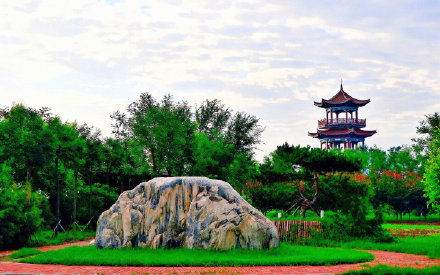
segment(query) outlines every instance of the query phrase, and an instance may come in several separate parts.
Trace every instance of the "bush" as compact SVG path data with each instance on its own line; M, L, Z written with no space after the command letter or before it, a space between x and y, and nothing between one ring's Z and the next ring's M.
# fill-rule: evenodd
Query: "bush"
M395 241L394 237L382 228L382 220L381 213L376 213L375 217L371 218L367 218L366 216L354 216L349 214L345 215L339 211L337 212L326 212L325 216L321 221L323 232L318 233L317 237L329 240L340 241L346 241L357 238L371 238L378 242L391 242Z
M20 186L13 184L12 186L6 187L2 187L0 190L0 248L2 249L19 247L25 244L30 236L35 232L42 222L41 211L38 207L44 198L40 195L31 191L30 185Z

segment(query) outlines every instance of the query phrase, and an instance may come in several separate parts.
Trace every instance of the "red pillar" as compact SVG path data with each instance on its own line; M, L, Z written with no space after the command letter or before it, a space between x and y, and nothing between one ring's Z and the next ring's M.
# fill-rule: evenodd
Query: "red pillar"
M333 124L333 111L331 108L331 124Z
M326 112L326 124L328 124L329 118L328 114L330 113L327 111Z

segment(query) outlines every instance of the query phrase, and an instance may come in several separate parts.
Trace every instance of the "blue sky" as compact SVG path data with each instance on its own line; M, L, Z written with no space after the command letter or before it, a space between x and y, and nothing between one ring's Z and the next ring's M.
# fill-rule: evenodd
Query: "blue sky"
M338 91L341 77L348 93L360 99L371 98L371 103L360 110L359 118L367 118L367 129L375 129L379 132L367 141L367 145L376 145L383 148L410 143L419 121L427 114L440 110L440 1L201 1L58 1L0 1L0 105L10 105L15 102L35 107L48 106L65 120L83 122L97 126L107 135L111 132L110 113L115 110L122 110L146 90L158 97L170 92L177 100L186 100L192 104L199 104L206 98L218 98L233 109L256 115L266 129L256 157L260 159L285 141L295 144L318 146L319 142L307 136L307 132L316 130L317 120L324 117L324 111L313 106L313 101L331 97Z

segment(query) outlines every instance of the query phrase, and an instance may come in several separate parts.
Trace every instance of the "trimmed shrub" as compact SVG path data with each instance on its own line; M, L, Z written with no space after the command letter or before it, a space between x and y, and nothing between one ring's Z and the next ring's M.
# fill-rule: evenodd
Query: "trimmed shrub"
M2 187L0 190L0 248L2 249L19 247L25 244L30 236L30 235L34 233L42 222L41 211L38 207L44 198L37 193L31 191L30 185L20 186L13 184L12 186L6 187Z

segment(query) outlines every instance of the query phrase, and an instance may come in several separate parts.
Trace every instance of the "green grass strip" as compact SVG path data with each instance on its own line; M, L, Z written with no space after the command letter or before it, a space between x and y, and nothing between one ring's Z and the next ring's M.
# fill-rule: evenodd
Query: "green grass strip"
M46 245L56 245L71 241L81 241L94 236L97 234L93 231L75 231L71 230L64 232L59 232L57 236L52 238L53 231L49 230L47 231L41 231L37 232L33 235L31 237L28 241L27 246L36 247Z
M46 252L35 257L24 259L20 262L45 264L116 266L261 266L310 265L333 265L337 264L365 262L373 260L374 256L370 253L348 249L334 248L321 248L306 246L298 246L282 243L279 248L267 250L258 250L236 249L225 251L208 250L181 248L173 249L129 248L115 249L99 249L93 246L79 247L70 247L60 250Z
M380 250L396 252L408 253L413 254L426 255L432 258L440 258L440 235L433 235L431 236L423 236L403 238L398 238L396 242L386 243L380 243L362 239L344 242L340 242L327 240L309 240L304 244L324 247L337 247L357 249L376 250Z
M385 229L440 229L440 225L429 225L411 224L392 224L386 223L388 224L384 224L381 226Z
M34 255L41 254L42 252L37 249L33 248L22 248L17 251L11 254L10 257L11 259L15 259L22 258Z
M343 274L377 274L382 275L387 274L391 275L398 274L410 275L409 274L431 275L436 275L440 274L440 266L429 267L421 268L411 268L407 267L403 268L399 267L394 267L387 265L380 264L363 270L353 271L349 271Z

